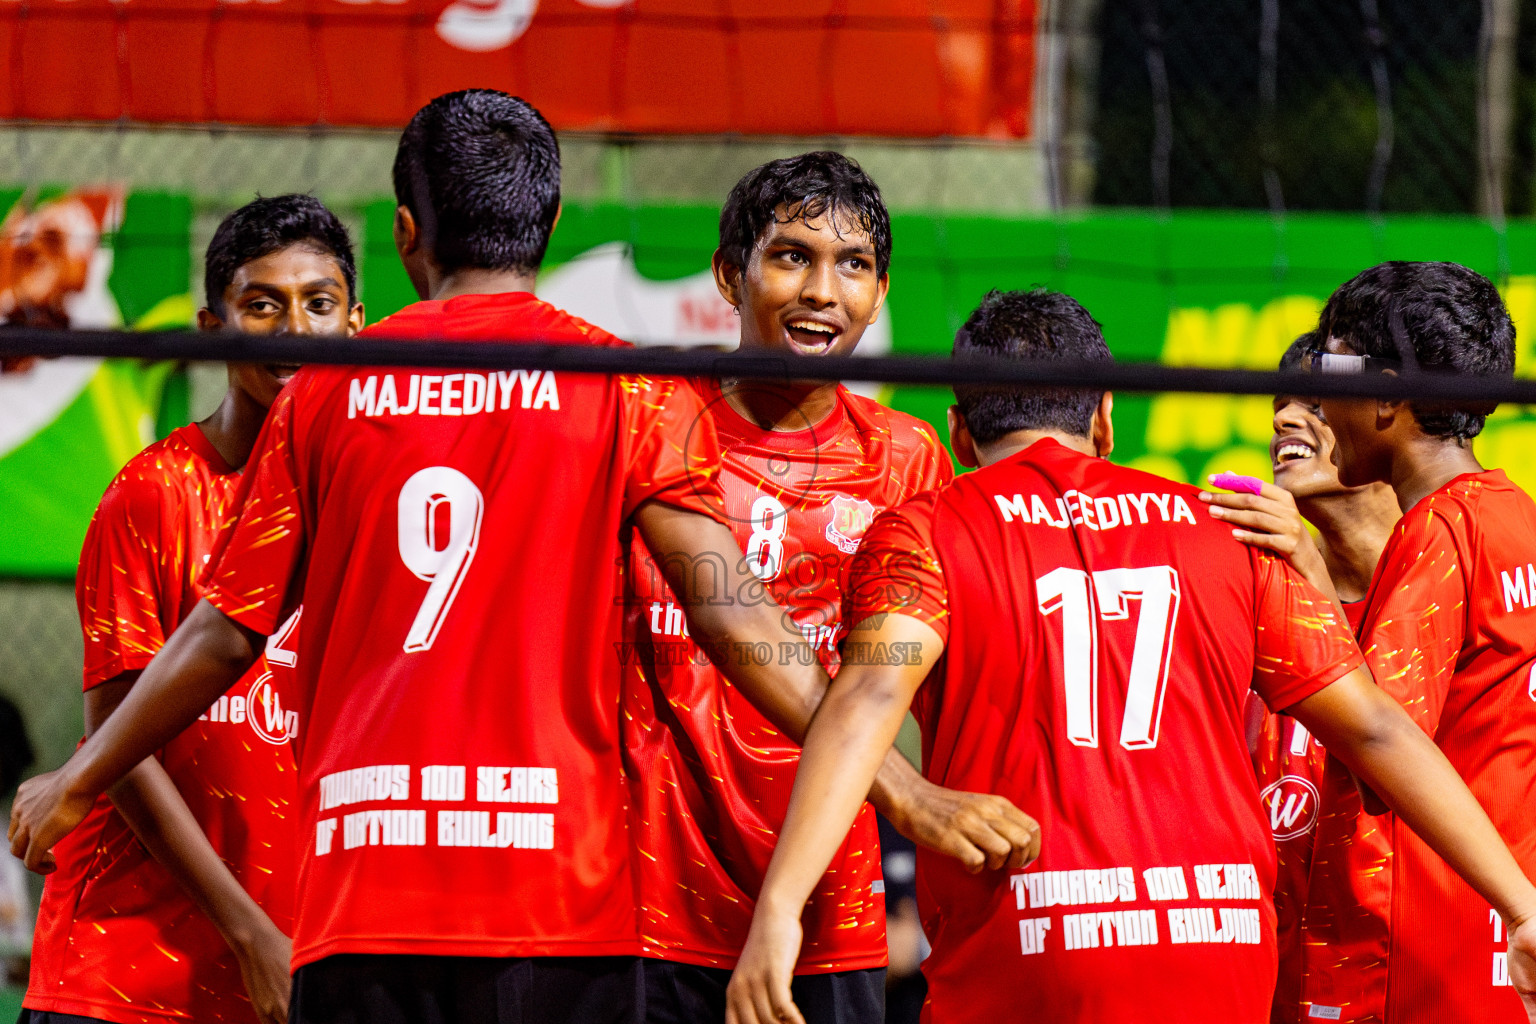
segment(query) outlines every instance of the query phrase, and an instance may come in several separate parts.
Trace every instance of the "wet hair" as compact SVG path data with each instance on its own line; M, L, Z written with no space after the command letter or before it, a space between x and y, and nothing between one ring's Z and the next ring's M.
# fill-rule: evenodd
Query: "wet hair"
M28 736L24 721L18 706L9 698L0 695L0 800L11 795L19 784L23 775L35 762L35 752Z
M472 89L445 94L430 101L415 114L401 136L393 168L393 180L397 203L409 209L436 264L446 273L468 268L535 273L542 262L560 205L560 153L555 134L543 116L527 101L493 89Z
M876 271L883 276L888 272L892 248L890 217L878 187L856 161L836 152L816 151L765 163L746 174L731 191L720 214L719 247L729 262L745 269L754 246L770 224L783 222L781 207L790 219L805 221L830 215L835 225L840 218L868 234L875 252Z
M1513 374L1515 329L1493 282L1462 265L1445 262L1386 262L1362 272L1336 290L1324 308L1319 325L1319 339L1336 338L1365 356L1395 360L1427 370L1506 375ZM1432 436L1466 440L1479 434L1493 406L1486 403L1413 402L1409 404L1422 431Z
M333 258L344 276L349 302L356 302L356 270L353 248L349 234L337 216L312 195L286 194L272 197L259 197L230 214L219 224L206 253L204 283L207 307L220 318L226 315L224 296L239 269L249 263L291 246L306 245Z
M974 355L1019 359L1067 359L1109 361L1113 358L1104 340L1101 327L1081 304L1063 293L1037 288L1026 291L990 291L957 334L952 353L956 359ZM1013 432L1023 430L1057 430L1077 436L1088 436L1104 391L1053 387L999 387L984 385L957 385L954 389L959 410L974 441L985 445Z

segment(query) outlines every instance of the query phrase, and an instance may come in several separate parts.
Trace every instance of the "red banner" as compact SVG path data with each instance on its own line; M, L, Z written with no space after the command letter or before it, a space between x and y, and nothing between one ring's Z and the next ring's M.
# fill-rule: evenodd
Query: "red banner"
M497 87L528 98L560 129L677 134L944 136L1023 138L1030 134L1037 0L468 0L0 0L0 48L9 65L0 79L0 119L400 127L422 103L439 93L467 87Z

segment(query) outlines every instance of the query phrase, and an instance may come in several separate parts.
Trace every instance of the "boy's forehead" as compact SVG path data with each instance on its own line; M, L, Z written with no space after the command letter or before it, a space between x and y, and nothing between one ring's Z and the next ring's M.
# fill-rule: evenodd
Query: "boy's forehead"
M335 254L313 243L298 242L247 261L236 268L232 284L243 285L259 281L302 279L306 281L332 277L339 285L346 280L340 264Z
M868 230L853 212L838 206L826 206L807 214L805 202L782 203L775 208L773 220L763 230L759 242L776 237L804 237L808 235L824 235L833 237L845 243L854 243L873 250L873 240Z

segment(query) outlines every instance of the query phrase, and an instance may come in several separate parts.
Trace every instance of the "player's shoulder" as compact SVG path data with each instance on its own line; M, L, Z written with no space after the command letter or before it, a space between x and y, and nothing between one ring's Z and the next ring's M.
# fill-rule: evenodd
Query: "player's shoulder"
M919 418L892 408L877 401L844 388L839 388L839 395L850 418L859 426L876 430L887 436L892 447L898 452L934 451L938 445L938 436L930 424Z
M1489 470L1457 477L1410 508L1397 523L1382 561L1413 561L1427 553L1454 548L1461 556L1475 557L1477 552L1510 554L1526 552L1536 540L1536 502L1501 470Z
M96 514L98 519L114 516L136 517L160 511L181 501L187 493L197 491L209 474L216 472L203 446L196 444L188 432L200 430L196 425L189 425L146 447L128 461L112 480L103 495Z
M1522 527L1521 519L1529 519L1536 511L1536 504L1525 490L1515 483L1499 468L1457 477L1443 488L1420 502L1429 509L1465 508L1471 514L1494 512L1493 521L1479 525ZM1514 518L1506 520L1506 514Z
M932 531L935 521L946 504L946 492L951 485L945 485L938 488L918 493L895 505L880 511L876 516L870 528L871 533L878 527L883 527L882 532L898 529L913 531L925 536Z
M605 330L526 292L460 295L444 300L424 300L410 304L361 331L361 337L429 339L435 337L497 341L541 341L614 347L629 345Z
M620 338L610 332L575 315L541 300L535 300L546 309L549 316L560 325L564 334L580 339L589 344L605 347L633 347L631 343Z
M1419 500L1402 515L1393 531L1393 539L1400 544L1418 542L1447 536L1462 537L1484 530L1518 528L1522 513L1533 509L1531 499L1499 470L1461 475Z

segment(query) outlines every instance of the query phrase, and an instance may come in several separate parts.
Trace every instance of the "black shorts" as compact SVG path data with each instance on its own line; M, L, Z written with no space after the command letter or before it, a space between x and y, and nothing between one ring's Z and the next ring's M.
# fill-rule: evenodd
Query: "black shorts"
M110 1024L102 1019L23 1008L17 1020L17 1024Z
M732 971L653 959L642 960L645 979L646 1024L721 1024L725 1018L726 990ZM885 968L817 974L797 975L792 982L792 998L808 1024L883 1024L885 1017Z
M289 1024L642 1024L644 1009L644 977L637 957L575 957L499 958L409 955L339 954L302 966L295 974Z

